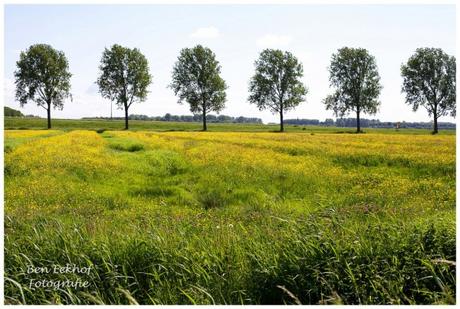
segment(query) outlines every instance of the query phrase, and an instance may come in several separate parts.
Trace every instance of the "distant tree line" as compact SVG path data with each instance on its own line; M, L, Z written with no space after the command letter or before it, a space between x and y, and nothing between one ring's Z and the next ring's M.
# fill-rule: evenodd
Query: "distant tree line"
M379 98L382 88L376 60L366 49L343 47L333 54L328 68L330 85L333 91L322 101L327 110L332 110L339 119L351 113L355 114L356 133L361 132L361 126L365 126L361 118L363 114L376 115L381 105ZM415 111L424 106L433 121L433 134L438 132L438 118L448 115L456 117L456 59L437 48L418 48L405 64L401 64L402 90L405 95L406 102ZM200 45L190 48L185 48L181 50L172 71L172 78L169 87L178 98L178 104L188 103L192 113L201 116L204 131L207 131L207 122L234 121L210 115L211 112L219 113L225 108L227 83L221 77L221 66L214 53L208 48ZM51 109L62 109L66 98L72 99L70 81L71 75L67 59L62 51L58 51L46 44L37 44L29 47L25 52L21 52L15 73L16 98L22 106L31 100L47 111L48 128L51 128ZM267 110L279 115L280 131L284 131L284 113L295 108L307 99L308 89L302 82L304 70L302 63L290 52L276 49L264 49L254 63L255 74L249 79L248 102L257 106L261 110ZM147 58L136 48L132 49L115 44L103 51L96 82L101 96L115 102L117 108L124 110L125 129L129 128L129 109L133 104L146 101L149 87L154 77L150 74Z
M32 114L24 115L23 113L18 110L5 106L4 107L4 116L9 117L18 117L35 118L40 118L39 116L33 115Z
M134 114L130 114L127 119L131 120L160 121L177 122L203 122L202 115L198 114L192 115L174 115L167 113L163 116L151 116ZM246 123L263 124L262 119L258 118L241 116L235 117L224 115L214 115L210 114L206 116L207 122L214 123ZM115 117L111 118L107 117L84 117L81 119L112 119L121 120L125 117Z
M19 111L6 106L4 106L4 116L11 117L24 117L24 115Z
M398 122L383 122L377 119L370 119L360 118L361 127L370 128L392 128L396 129L403 128L429 129L433 127L433 123L429 122L408 122L404 121ZM284 123L291 125L301 125L341 127L355 127L357 119L355 118L339 118L335 120L330 118L323 121L316 119L286 119ZM440 129L456 129L456 123L445 122L439 122L438 125Z

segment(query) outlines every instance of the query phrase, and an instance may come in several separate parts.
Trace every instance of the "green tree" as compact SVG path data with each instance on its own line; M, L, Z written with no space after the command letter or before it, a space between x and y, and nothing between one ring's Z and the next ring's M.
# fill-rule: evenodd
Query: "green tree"
M203 131L207 130L206 116L210 111L220 112L225 106L227 85L224 80L220 77L221 67L214 54L209 48L198 45L192 48L183 48L173 68L172 77L172 82L169 87L174 91L174 94L178 96L178 103L182 104L185 100L190 106L191 113L202 113Z
M100 75L96 82L99 87L99 91L103 97L114 101L119 109L124 109L125 113L125 129L128 130L128 111L132 104L136 102L142 102L146 100L148 92L147 88L151 83L152 77L149 73L148 62L144 55L137 48L131 49L115 44L109 49L105 48L99 68L100 70Z
M64 100L71 96L70 91L71 86L70 83L71 73L69 73L69 68L67 59L62 51L58 51L46 44L37 44L29 47L25 52L21 52L19 61L17 61L17 69L15 72L16 98L20 103L21 107L25 105L28 101L32 101L43 108L47 111L47 128L51 129L51 107L63 110Z
M356 112L357 126L357 133L361 132L360 121L360 117L361 113L376 114L380 103L378 99L382 88L375 59L366 49L360 48L351 48L345 47L338 50L338 52L332 56L331 64L329 68L330 78L329 76L330 85L335 88L335 92L322 101L328 110L333 110L337 117L342 117L352 111Z
M289 52L284 52L280 50L264 49L255 63L255 75L250 79L249 89L250 95L248 99L250 103L256 104L259 110L269 109L273 113L279 113L280 119L280 132L284 132L284 122L283 120L284 112L293 109L303 102L308 91L301 81L303 74L303 65Z
M18 110L16 110L6 106L4 106L4 116L7 117L24 117L24 115Z
M413 56L411 56L406 64L401 66L401 73L403 80L402 92L406 92L406 103L412 105L414 112L422 105L428 112L429 116L433 115L433 134L438 133L438 118L449 114L454 117L456 116L456 60L454 56L450 56L445 53L439 48L418 48Z

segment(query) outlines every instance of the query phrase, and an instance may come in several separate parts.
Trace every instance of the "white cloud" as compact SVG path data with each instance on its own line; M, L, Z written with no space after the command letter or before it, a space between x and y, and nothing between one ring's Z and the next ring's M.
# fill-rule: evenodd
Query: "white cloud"
M210 39L217 38L220 34L219 29L215 27L211 26L212 27L205 27L199 28L189 36L192 38L205 39Z
M4 102L8 104L14 103L15 99L15 85L14 80L9 78L5 78L4 81L4 94L3 92L4 98Z
M88 88L87 87L86 94L93 95L98 94L99 92L99 91L98 87L96 83L91 84Z
M292 36L287 35L268 34L261 37L257 40L257 45L260 47L281 47L286 46L290 44L292 40Z

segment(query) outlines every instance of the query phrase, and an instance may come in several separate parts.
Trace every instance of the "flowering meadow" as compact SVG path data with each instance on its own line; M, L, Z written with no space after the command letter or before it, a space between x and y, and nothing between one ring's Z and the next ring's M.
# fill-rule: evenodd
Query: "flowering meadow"
M176 132L80 130L5 130L5 301L9 304L400 304L455 304L455 207L456 201L455 134L439 135L391 133L341 134L333 132ZM62 273L31 271L32 266L42 270L53 265L65 266L75 265L72 271ZM56 284L67 280L89 283L87 287ZM41 286L34 283L40 280L52 283ZM85 268L86 272L75 271L76 267Z

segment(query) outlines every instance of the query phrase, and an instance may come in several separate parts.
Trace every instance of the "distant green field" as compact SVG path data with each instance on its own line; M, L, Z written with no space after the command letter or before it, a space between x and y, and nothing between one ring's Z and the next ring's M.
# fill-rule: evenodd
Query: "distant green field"
M52 122L53 129L66 130L75 130L79 129L94 130L122 130L124 127L124 120L91 120L69 119L53 119ZM197 122L190 123L186 122L169 122L151 121L129 120L130 130L135 131L200 131L203 123ZM271 132L279 130L279 125L251 124L217 123L208 123L208 130L214 132L224 132L228 131L239 132ZM46 119L42 118L29 118L5 117L4 127L6 130L37 129L46 129ZM296 125L285 125L285 130L289 132L324 133L351 133L355 132L356 128L346 128ZM364 131L370 133L389 133L393 134L397 133L410 134L430 134L430 130L418 129L377 129L363 128ZM455 130L441 130L439 134L455 134Z

